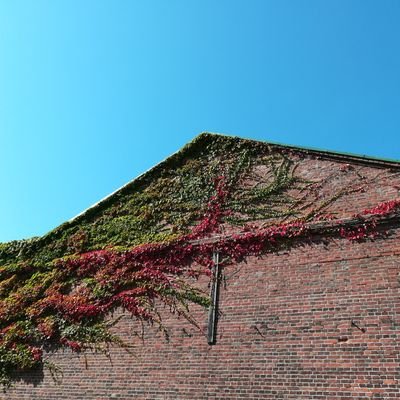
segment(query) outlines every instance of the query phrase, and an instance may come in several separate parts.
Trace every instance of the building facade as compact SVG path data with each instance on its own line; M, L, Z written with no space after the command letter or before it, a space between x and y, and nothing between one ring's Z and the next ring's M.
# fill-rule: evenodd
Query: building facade
M15 348L23 346L33 353L31 362L14 369L11 374L12 385L0 397L6 399L317 399L398 399L400 395L400 218L400 164L396 162L252 141L210 134L202 134L182 150L76 218L33 242L4 244L0 254L3 267L2 300L0 309L4 354L17 354ZM34 296L27 296L28 288L37 288Z

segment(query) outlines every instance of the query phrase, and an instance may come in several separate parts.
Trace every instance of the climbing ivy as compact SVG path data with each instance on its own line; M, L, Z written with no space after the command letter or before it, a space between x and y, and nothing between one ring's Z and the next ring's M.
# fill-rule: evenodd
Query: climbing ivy
M316 182L305 181L295 172L299 159L288 152L273 150L267 144L217 136L203 135L180 152L72 221L39 238L0 244L0 383L7 386L14 372L32 369L43 364L43 351L52 348L67 347L78 353L90 349L106 351L110 343L124 344L110 329L113 323L108 317L113 310L121 308L143 322L165 329L156 305L163 304L195 324L190 314L190 304L209 305L207 294L196 288L195 281L200 275L210 273L212 251L216 248L223 250L227 261L236 262L250 255L271 251L296 238L304 237L307 231L305 223L318 217L335 200L360 187L348 188L327 199L315 200ZM371 229L351 230L341 227L336 233L351 240L371 237ZM212 244L194 244L198 240L219 234L226 237ZM393 205L369 210L373 213L389 213L398 208L398 202ZM233 226L239 226L243 234L228 235Z

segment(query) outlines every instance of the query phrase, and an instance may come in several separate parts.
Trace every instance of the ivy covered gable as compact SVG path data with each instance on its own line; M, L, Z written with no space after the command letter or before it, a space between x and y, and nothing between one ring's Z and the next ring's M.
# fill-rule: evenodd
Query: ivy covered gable
M202 134L180 151L96 205L42 237L0 244L0 379L3 384L9 384L15 371L36 368L45 362L44 354L55 348L65 347L77 352L94 349L106 352L110 343L124 345L111 328L115 322L108 317L114 309L122 309L141 321L165 329L158 308L161 303L196 324L190 313L191 303L206 307L209 303L208 294L195 284L200 275L212 276L213 254L217 249L224 256L222 262L226 267L249 256L275 252L302 242L337 237L352 241L374 240L388 234L388 228L399 215L400 163L291 147L211 134Z

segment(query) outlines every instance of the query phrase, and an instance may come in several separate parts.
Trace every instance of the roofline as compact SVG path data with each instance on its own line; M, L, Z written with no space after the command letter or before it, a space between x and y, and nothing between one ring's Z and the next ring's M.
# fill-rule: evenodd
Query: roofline
M359 163L365 163L369 165L373 164L375 166L400 168L400 160L394 159L377 157L366 155L361 155L348 152L342 152L311 147L301 146L271 141L266 141L257 139L247 138L220 133L210 132L204 132L200 134L205 134L222 136L262 143L283 149L288 149L304 153L312 154L327 158L332 158L343 161L347 160Z
M116 197L123 194L135 185L140 185L147 177L161 169L166 165L176 160L181 158L193 148L195 144L202 141L206 136L211 134L203 131L192 140L163 160L123 185L115 190L81 212L48 232L39 238L39 240L44 239L44 240L61 231L66 227L78 223L86 217L95 212L103 206L105 206Z
M67 226L73 225L88 217L109 203L116 197L123 194L135 186L145 182L149 177L169 164L181 159L195 149L197 144L208 140L214 136L223 136L232 140L238 140L261 143L284 151L300 153L322 158L343 162L349 162L383 168L391 168L400 169L400 160L395 160L381 159L362 155L358 155L304 147L293 145L288 145L275 142L264 141L256 139L246 138L225 134L204 131L197 135L194 139L165 159L122 186L69 220L53 229L40 238L45 240L51 236L63 230Z

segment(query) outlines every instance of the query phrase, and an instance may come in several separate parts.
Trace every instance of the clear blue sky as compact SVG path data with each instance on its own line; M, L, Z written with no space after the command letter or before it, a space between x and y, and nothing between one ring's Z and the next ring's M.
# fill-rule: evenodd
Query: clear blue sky
M22 1L0 1L0 242L43 234L83 210L175 151L202 131L212 131L291 144L400 159L400 0L318 0L241 0L134 0L128 1L74 0Z

